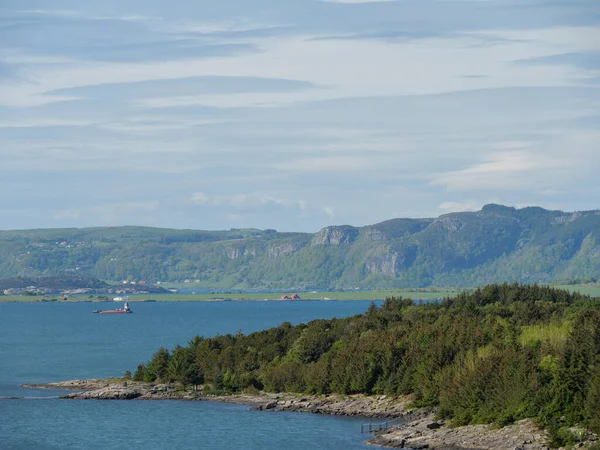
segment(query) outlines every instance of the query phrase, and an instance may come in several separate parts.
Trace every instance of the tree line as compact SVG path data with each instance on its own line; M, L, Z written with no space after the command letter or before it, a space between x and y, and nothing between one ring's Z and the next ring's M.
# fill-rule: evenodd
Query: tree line
M151 382L178 382L184 386L202 384L216 392L264 391L275 392L410 395L414 406L435 408L440 416L457 424L494 423L505 425L530 416L548 430L555 445L562 445L575 439L569 428L576 424L600 433L600 303L595 299L580 294L538 285L494 284L438 302L417 302L401 297L388 298L378 307L372 304L365 313L350 318L313 321L295 326L285 322L275 328L249 334L219 335L212 338L194 337L187 346L158 350L149 362L139 365L134 375L135 380Z

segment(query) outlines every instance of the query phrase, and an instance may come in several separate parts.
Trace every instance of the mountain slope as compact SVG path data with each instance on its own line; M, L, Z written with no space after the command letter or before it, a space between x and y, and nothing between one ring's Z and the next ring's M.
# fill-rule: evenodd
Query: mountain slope
M365 227L331 226L314 233L279 233L274 230L234 229L227 231L176 230L142 227L119 227L10 231L0 231L0 277L55 275L75 273L107 280L182 281L186 279L198 280L207 287L238 288L282 288L419 287L437 285L467 286L501 281L548 282L558 279L597 277L600 273L600 210L568 213L533 207L518 209L497 205L485 205L481 211L446 214L434 219L394 219Z

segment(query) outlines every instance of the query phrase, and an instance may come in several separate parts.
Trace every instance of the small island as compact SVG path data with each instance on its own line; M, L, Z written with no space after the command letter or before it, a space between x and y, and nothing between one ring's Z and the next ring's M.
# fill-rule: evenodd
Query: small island
M40 386L84 391L64 395L68 399L168 399L226 401L253 405L255 409L361 416L385 420L403 419L375 435L372 444L403 448L511 448L534 449L566 447L576 445L597 449L600 429L600 301L577 293L535 285L504 284L492 285L437 302L417 303L405 298L389 298L379 307L372 304L364 314L344 319L316 320L295 326L285 322L278 327L254 333L217 336L212 338L194 337L186 347L160 348L150 360L122 379L66 382Z

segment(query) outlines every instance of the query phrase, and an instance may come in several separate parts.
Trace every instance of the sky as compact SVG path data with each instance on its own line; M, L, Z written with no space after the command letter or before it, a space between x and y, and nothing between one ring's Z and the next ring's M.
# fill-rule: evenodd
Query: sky
M0 229L18 229L128 225L202 229L255 228L314 232L327 225L366 225L398 217L433 217L450 212L477 210L487 203L576 211L600 209L600 3L596 0L251 0L1 0L0 15Z

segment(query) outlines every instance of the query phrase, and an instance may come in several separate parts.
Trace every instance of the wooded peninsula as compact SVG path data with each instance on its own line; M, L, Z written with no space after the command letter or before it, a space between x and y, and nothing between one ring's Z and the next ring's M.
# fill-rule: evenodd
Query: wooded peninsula
M436 302L416 302L410 299L394 297L386 299L380 308L372 304L365 313L350 318L313 321L295 326L285 322L275 328L249 334L219 335L212 338L194 337L186 347L158 350L148 362L137 367L132 380L151 382L177 382L184 386L204 384L204 392L225 393L289 392L312 394L381 394L409 397L413 408L435 410L438 416L457 425L492 423L503 426L525 418L532 418L548 432L552 447L575 442L574 426L600 433L600 301L588 296L538 285L494 284Z

